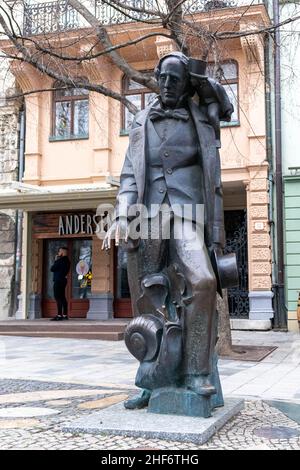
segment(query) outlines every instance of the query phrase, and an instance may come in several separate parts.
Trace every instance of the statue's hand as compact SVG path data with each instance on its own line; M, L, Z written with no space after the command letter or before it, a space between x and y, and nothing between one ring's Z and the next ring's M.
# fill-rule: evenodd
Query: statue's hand
M126 244L128 242L129 232L128 224L127 220L118 220L114 222L113 223L107 232L103 241L102 248L103 249L109 250L111 247L111 239L115 239L115 245L119 247L120 241L120 240L124 240Z

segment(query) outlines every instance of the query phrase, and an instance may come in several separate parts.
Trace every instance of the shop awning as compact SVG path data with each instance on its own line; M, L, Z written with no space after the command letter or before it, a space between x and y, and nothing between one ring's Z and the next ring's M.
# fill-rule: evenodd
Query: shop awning
M118 189L117 185L113 185L109 183L82 185L58 186L35 186L16 182L11 184L8 188L0 189L0 210L15 209L22 209L26 211L48 211L60 209L61 210L86 209L96 209L98 205L105 202L114 204Z

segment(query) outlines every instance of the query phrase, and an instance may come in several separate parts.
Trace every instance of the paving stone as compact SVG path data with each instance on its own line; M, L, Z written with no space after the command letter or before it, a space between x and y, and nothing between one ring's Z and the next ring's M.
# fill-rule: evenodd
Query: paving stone
M0 430L5 429L15 429L20 428L22 429L27 428L31 428L35 426L39 426L40 423L41 422L35 419L15 419L11 420L5 419L0 419Z
M60 413L62 411L48 408L36 407L11 407L13 408L8 408L0 409L0 418L20 418L44 416L48 416Z
M300 424L300 404L281 401L276 401L272 400L274 401L268 401L267 403L274 408L276 408L282 412L287 416L295 421L299 424Z
M64 406L72 404L72 401L68 400L52 400L45 402L46 407L47 406Z
M128 394L120 394L111 397L107 397L102 399L91 401L84 402L78 405L78 408L83 409L91 409L89 410L96 409L101 409L106 408L119 402L124 401L128 398Z
M8 394L6 395L4 394L0 395L0 405L3 404L24 403L40 401L55 399L71 397L82 397L94 395L105 394L118 393L118 390L88 389L81 390L71 389L73 390L36 391L32 392Z
M98 388L98 387L86 385L80 387L80 385L76 384L62 383L58 381L54 382L41 381L33 380L29 380L7 379L0 379L0 395L4 394L15 393L27 392L53 390L69 390L81 388L90 389L92 390ZM20 362L25 358L20 353ZM10 356L7 352L7 357L9 360ZM112 386L108 387L111 388Z

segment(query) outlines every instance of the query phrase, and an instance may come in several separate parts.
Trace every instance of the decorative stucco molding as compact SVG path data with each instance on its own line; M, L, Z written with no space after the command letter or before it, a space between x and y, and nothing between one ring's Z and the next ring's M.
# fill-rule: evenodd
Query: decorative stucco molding
M249 64L255 64L259 65L263 60L264 54L264 50L263 45L260 34L250 34L241 37L240 40L242 48L245 54L247 60ZM241 22L240 25L240 32L245 31L249 32L253 29L257 29L257 25L249 23Z
M18 61L19 60L13 60L10 65L10 69L11 73L15 76L17 83L21 89L23 93L30 92L43 89L48 88L48 81L50 84L52 80L48 77L35 69L34 67L27 63Z
M157 54L159 59L163 57L165 55L171 52L178 50L176 43L172 40L163 36L158 36L155 42L157 51Z

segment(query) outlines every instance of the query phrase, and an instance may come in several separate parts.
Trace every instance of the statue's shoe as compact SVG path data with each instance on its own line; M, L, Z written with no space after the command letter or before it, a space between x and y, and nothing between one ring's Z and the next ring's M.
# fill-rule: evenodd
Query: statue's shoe
M210 382L208 377L206 376L186 376L185 383L188 389L189 389L200 395L205 396L210 396L217 393L216 389Z
M151 392L149 390L144 389L142 392L133 398L128 400L124 402L124 407L127 409L140 409L148 406L149 401L151 396Z

